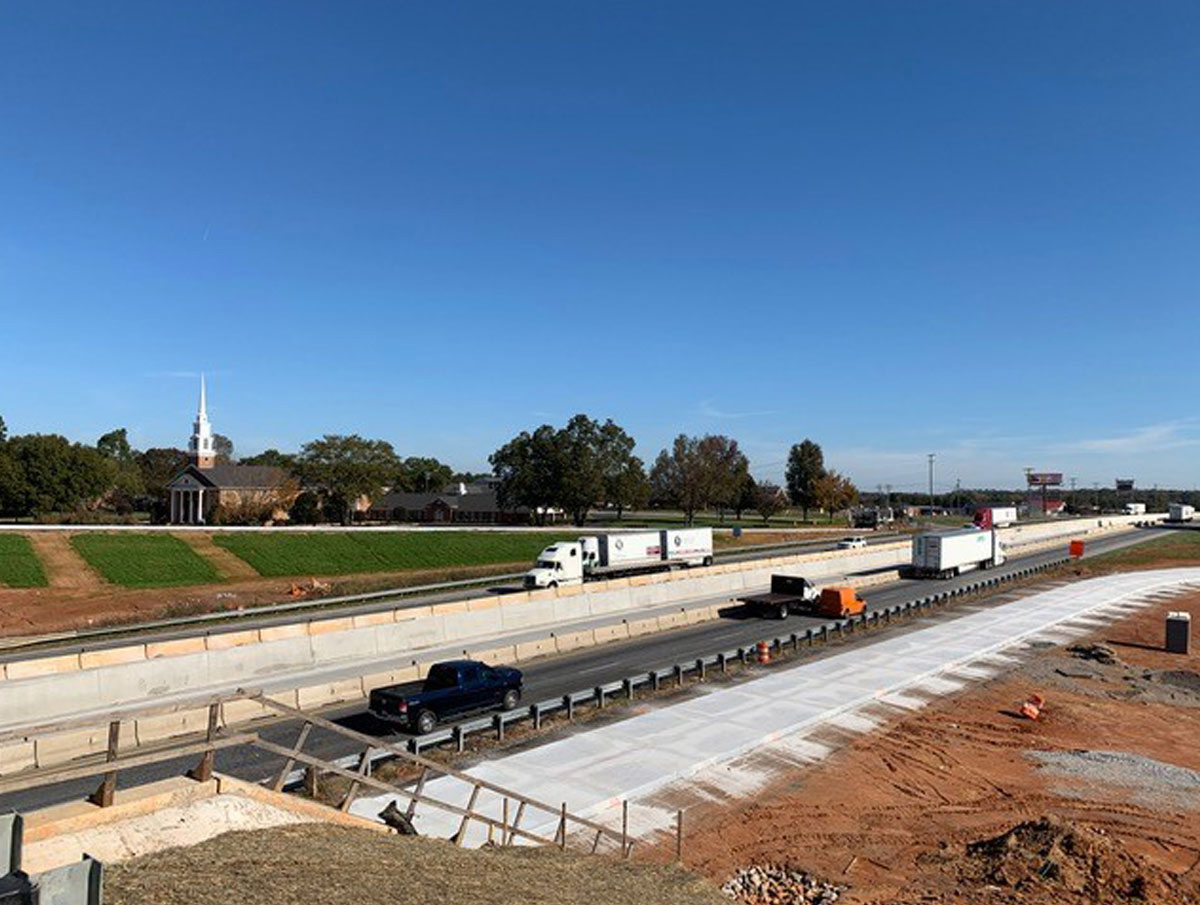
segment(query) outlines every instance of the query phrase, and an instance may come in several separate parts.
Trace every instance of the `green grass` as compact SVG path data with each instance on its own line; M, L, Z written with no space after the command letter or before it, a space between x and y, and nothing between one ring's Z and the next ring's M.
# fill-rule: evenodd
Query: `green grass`
M1165 567L1200 564L1200 530L1179 529L1167 536L1083 560L1081 564L1088 572L1118 571L1131 568L1139 568L1151 565Z
M29 540L24 536L12 534L1 534L0 539L0 583L9 587L44 587L48 585L47 578L40 561L34 552Z
M184 542L168 535L130 534L89 534L72 535L71 544L86 561L110 582L127 587L159 587L210 583L222 580L215 568Z
M213 541L247 562L263 576L332 575L438 569L508 563L532 563L537 553L556 540L573 539L578 533L553 534L543 533L440 531L436 532L269 533L214 534Z

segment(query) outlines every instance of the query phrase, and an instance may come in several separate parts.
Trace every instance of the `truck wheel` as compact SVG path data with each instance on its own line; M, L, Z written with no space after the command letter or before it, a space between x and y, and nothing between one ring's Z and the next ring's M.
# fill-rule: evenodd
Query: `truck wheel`
M415 725L418 734L425 735L432 731L436 726L438 721L435 713L429 710L423 710L418 715Z
M514 710L518 705L521 696L519 690L515 689L509 689L505 694L502 701L502 708L506 711Z
M703 566L707 567L712 566L714 561L712 556L706 556L703 560Z
M777 617L781 620L785 620L788 615L788 608L787 604L780 604L777 611Z

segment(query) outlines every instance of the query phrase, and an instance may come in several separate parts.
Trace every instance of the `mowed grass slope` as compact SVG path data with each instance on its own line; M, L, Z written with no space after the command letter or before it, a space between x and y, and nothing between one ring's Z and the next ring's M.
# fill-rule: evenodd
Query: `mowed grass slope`
M1183 566L1200 564L1200 530L1176 529L1173 534L1083 560L1081 564L1086 570L1098 572L1142 568L1150 566L1168 568L1176 565Z
M222 579L214 566L194 552L186 543L170 535L150 534L108 534L90 533L71 536L71 544L80 555L109 582L128 587L161 587L218 582Z
M262 576L341 575L360 573L426 570L508 563L531 563L540 551L557 540L575 536L544 533L439 531L433 532L349 532L344 533L250 534L214 534L213 541L251 564Z
M40 561L37 557L28 538L21 535L9 534L1 534L0 539L0 584L10 587L43 587L48 585L47 577Z

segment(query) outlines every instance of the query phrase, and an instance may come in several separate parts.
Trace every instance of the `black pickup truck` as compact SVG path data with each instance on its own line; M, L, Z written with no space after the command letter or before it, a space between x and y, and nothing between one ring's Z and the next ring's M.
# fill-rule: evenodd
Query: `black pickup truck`
M507 710L514 709L520 701L523 681L521 671L508 667L492 667L478 661L457 660L434 664L423 681L404 683L371 690L369 697L369 710L376 717L387 722L399 724L419 734L425 734L433 730L439 721L470 712L498 707Z
M800 576L774 574L771 578L770 592L744 596L739 599L749 611L761 616L785 619L791 613L807 613L813 606L819 597L819 592L811 582Z

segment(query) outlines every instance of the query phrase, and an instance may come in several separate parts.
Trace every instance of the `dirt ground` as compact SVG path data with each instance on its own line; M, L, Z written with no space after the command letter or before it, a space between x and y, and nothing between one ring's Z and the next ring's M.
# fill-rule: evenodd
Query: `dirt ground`
M1186 609L1200 623L1200 594L1148 608L1069 647L1049 646L1031 656L1021 668L947 697L854 741L815 767L795 773L739 805L689 810L685 864L718 883L750 865L779 865L848 886L839 903L1037 903L1149 902L1171 905L1200 902L1200 649L1186 657L1162 653L1165 612ZM1017 710L1035 692L1047 700L1040 720L1030 721Z
M0 588L0 637L46 634L163 619L201 613L240 610L301 599L290 594L294 581L284 578L235 579L218 584L152 589L125 589L106 584L97 578L94 584L30 589ZM511 573L527 566L527 562L476 567L374 574L363 576L314 576L322 588L317 596L329 596L482 577L487 575ZM311 587L311 579L294 579L296 584Z
M105 878L105 905L310 905L352 903L360 905L625 905L726 905L730 902L712 885L678 868L548 849L514 847L477 850L461 849L446 841L382 835L370 831L326 825L303 825L256 831L227 833L199 845L150 855L108 868Z

